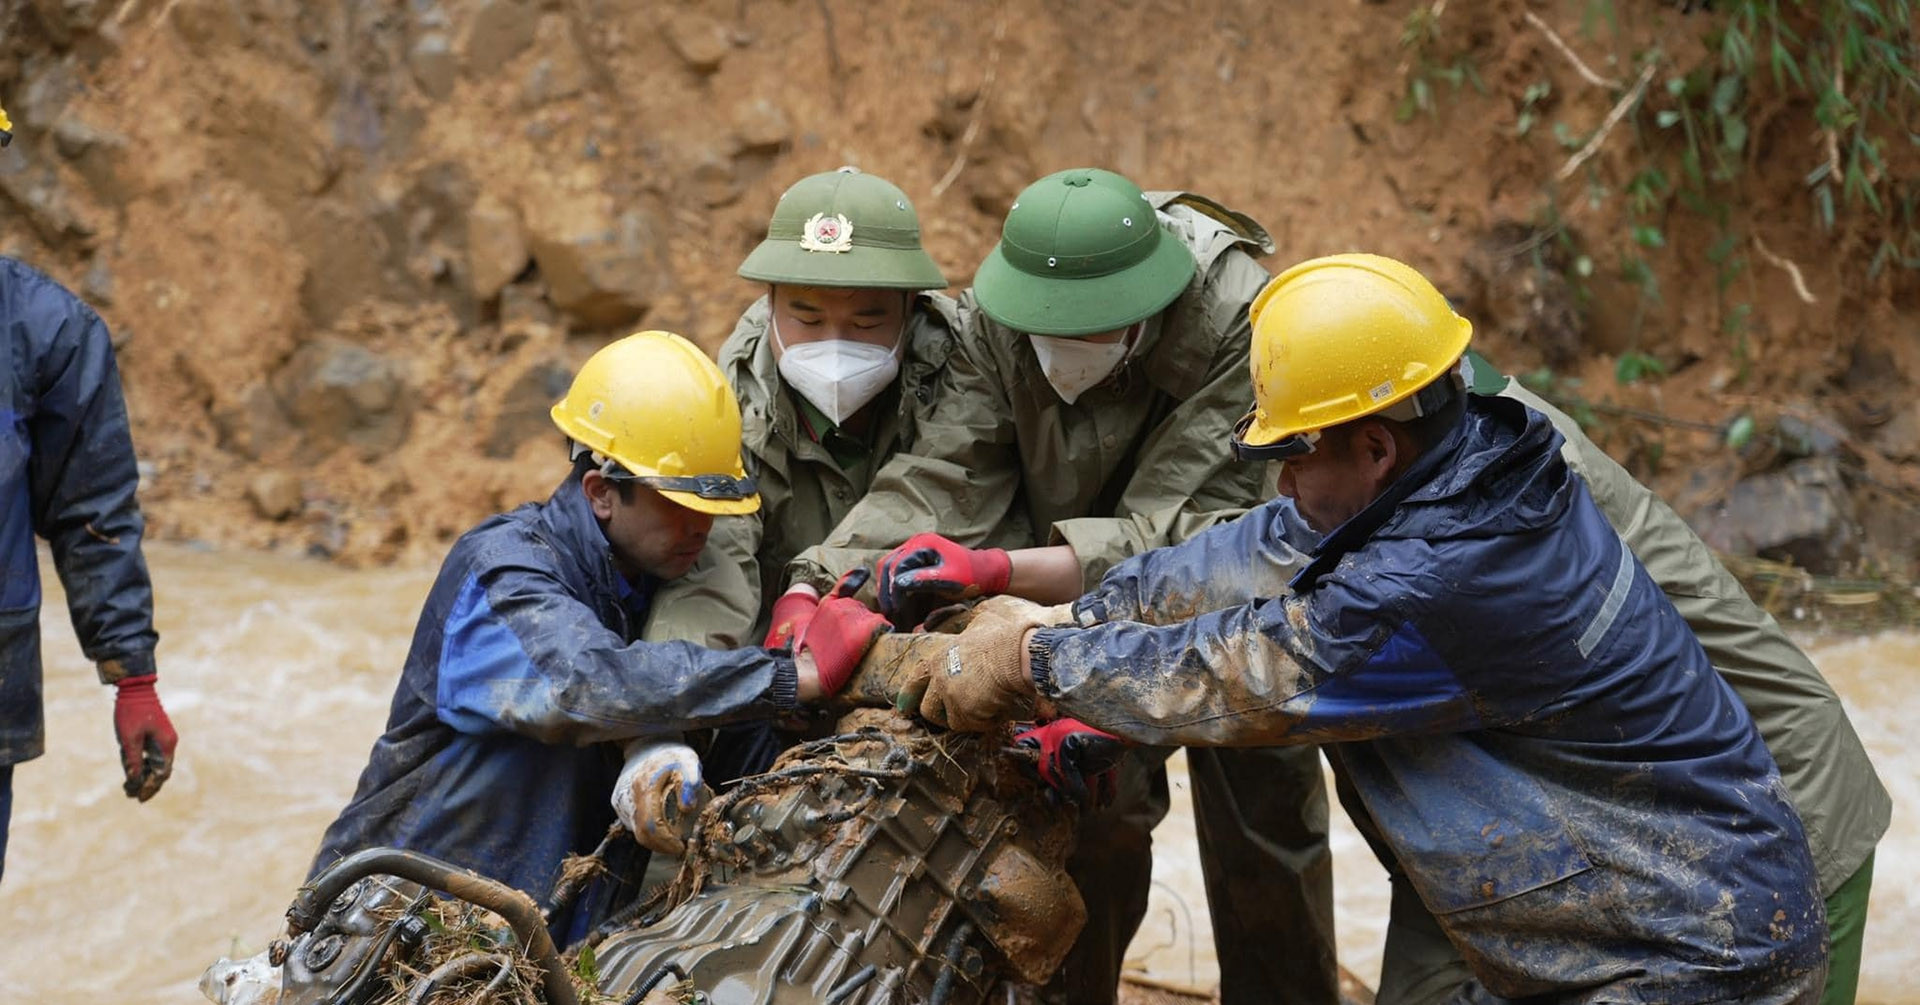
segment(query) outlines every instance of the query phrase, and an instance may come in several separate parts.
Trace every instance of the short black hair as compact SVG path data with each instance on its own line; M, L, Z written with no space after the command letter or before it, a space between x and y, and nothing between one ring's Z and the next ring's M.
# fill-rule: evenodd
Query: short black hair
M587 472L601 470L603 465L595 461L592 452L581 450L574 459L571 479L577 481L582 480ZM622 470L608 480L614 485L622 503L632 503L635 483L617 475L626 473Z
M1464 389L1456 386L1443 406L1429 414L1410 420L1398 422L1399 427L1413 439L1422 454L1442 443L1451 432L1459 426L1464 416L1467 395Z
M1414 444L1419 454L1423 454L1440 444L1461 422L1465 412L1466 392L1457 384L1442 406L1426 415L1409 420L1398 420L1376 414L1358 418L1328 429L1327 433L1339 433L1335 436L1323 436L1327 448L1343 455L1351 446L1352 436L1364 422L1376 422L1405 434Z

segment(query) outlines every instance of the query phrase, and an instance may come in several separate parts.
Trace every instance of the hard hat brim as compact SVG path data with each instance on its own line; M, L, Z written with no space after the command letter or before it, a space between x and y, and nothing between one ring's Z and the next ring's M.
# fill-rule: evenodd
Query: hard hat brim
M737 271L742 278L764 282L809 286L896 289L918 291L943 289L949 284L929 255L917 248L885 248L856 245L844 252L808 251L793 240L763 240L742 263Z
M1103 276L1067 279L1036 275L1017 268L1004 255L1004 244L997 244L982 263L974 279L975 295L982 310L994 321L1025 334L1068 337L1095 334L1122 328L1161 312L1184 292L1197 269L1194 257L1179 239L1163 230L1160 240L1148 257L1127 268Z
M757 493L740 499L719 499L705 498L694 493L665 490L656 490L666 499L693 511L716 516L748 515L757 512L761 505L760 497Z

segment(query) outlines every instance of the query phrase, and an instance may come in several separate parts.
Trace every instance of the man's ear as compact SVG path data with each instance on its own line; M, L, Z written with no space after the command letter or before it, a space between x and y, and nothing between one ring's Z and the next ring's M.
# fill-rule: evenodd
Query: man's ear
M1382 422L1365 422L1355 432L1353 448L1359 455L1366 470L1379 486L1383 486L1393 480L1401 454L1400 445L1390 429Z
M582 475L581 483L583 491L596 518L602 521L611 520L617 487L598 470L589 470Z

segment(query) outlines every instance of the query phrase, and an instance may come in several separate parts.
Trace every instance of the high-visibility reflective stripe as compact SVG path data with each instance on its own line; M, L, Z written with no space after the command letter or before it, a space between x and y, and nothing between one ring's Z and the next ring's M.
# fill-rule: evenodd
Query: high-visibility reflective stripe
M1611 627L1625 603L1632 584L1633 556L1625 542L1621 539L1619 565L1608 593L1599 612L1577 641L1577 648L1583 658L1589 657L1600 641Z

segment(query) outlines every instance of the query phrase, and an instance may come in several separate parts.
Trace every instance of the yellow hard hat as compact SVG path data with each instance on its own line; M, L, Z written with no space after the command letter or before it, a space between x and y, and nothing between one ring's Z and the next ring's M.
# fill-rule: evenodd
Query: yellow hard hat
M1396 259L1350 252L1301 262L1272 279L1251 304L1252 340L1250 364L1256 405L1234 430L1234 451L1243 458L1284 457L1309 451L1321 430L1374 414L1404 421L1433 412L1450 398L1452 385L1439 379L1453 372L1471 337L1471 324L1454 312L1442 294L1418 271Z
M695 345L675 333L643 330L606 345L585 362L565 395L549 412L556 424L578 447L625 471L607 469L609 476L651 486L676 503L699 512L724 516L757 512L760 502L754 481L746 476L741 455L742 421L736 400L719 367Z
M0 107L0 147L4 147L11 142L13 126L4 109Z

